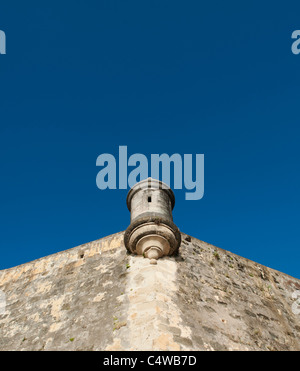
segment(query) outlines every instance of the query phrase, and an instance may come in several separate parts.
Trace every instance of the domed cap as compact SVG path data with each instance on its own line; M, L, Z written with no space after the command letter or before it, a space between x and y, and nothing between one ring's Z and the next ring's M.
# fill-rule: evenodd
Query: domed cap
M141 181L136 184L129 190L126 201L127 205L129 211L131 211L131 202L132 198L138 191L148 189L158 190L159 189L165 192L166 192L170 199L171 203L171 204L172 211L175 205L175 197L173 192L167 184L161 181L160 181L150 177L146 179Z

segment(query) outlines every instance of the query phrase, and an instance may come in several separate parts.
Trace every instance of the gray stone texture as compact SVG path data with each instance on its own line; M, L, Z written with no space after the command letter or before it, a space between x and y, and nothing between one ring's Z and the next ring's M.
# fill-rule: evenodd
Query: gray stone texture
M0 287L6 298L5 312L0 315L0 350L217 350L300 350L300 314L293 313L292 306L295 302L292 294L300 288L299 280L181 233L182 241L178 255L160 258L157 265L150 265L148 259L128 253L123 243L124 231L116 234L12 268L0 271Z

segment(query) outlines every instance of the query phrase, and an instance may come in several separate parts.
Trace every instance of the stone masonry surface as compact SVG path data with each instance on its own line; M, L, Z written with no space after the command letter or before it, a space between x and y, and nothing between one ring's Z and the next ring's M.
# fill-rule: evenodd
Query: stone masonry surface
M5 294L6 304L4 313L0 314L0 350L289 350L300 350L300 314L295 314L292 309L295 299L292 294L300 288L299 280L216 247L182 233L182 241L178 255L160 258L157 265L150 265L148 259L128 253L123 243L124 231L116 234L12 268L0 271L0 290Z

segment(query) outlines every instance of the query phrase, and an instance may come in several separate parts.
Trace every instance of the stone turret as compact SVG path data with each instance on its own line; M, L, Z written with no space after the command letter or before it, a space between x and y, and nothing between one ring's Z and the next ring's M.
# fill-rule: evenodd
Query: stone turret
M126 248L132 253L146 257L150 259L152 264L156 264L157 259L164 256L174 254L179 248L181 241L181 235L179 230L173 222L172 211L175 204L175 199L173 191L163 182L149 178L138 183L131 188L127 196L127 206L131 214L131 222L125 233L124 240Z
M126 232L120 232L16 267L0 270L0 351L121 351L200 351L209 350L224 351L228 350L239 351L300 351L300 280L224 250L181 232L182 243L175 258L166 256L156 265L150 265L149 260L140 255L127 254L123 240L130 251L150 257L176 253L180 242L179 232L172 220L172 210L174 206L174 196L171 190L162 188L162 183L148 179L138 184L129 192L127 200L131 216L131 223ZM202 360L196 354L198 365Z

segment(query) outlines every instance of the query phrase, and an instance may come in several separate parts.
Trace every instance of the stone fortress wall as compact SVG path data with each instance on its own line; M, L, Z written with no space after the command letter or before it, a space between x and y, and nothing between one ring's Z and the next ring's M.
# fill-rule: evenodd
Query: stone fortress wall
M124 245L124 231L113 235L12 268L0 271L0 292L5 295L5 307L0 310L0 350L300 350L300 315L296 310L295 294L300 288L299 280L216 247L182 233L178 255L161 257L154 266L149 263L149 259L128 253Z

